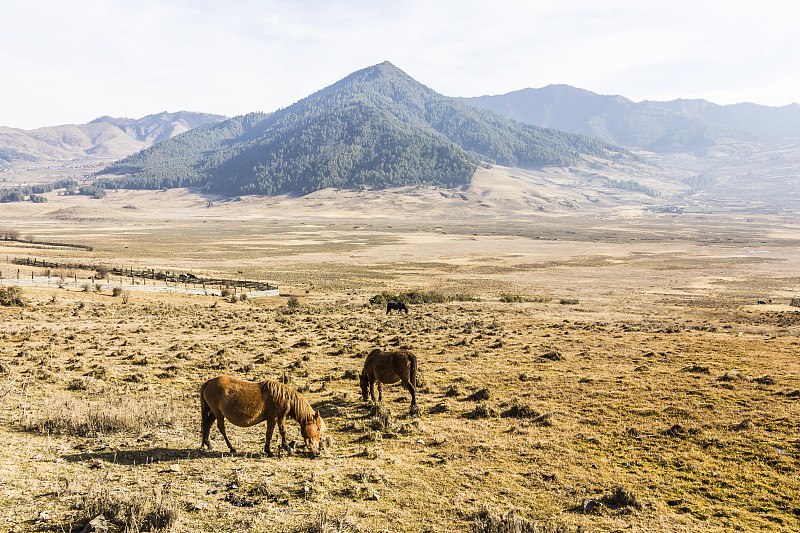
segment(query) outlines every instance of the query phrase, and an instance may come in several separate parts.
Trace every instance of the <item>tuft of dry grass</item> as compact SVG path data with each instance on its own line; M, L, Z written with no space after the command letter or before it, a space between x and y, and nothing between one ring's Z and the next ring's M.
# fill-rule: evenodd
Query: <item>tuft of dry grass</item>
M87 521L101 515L118 527L124 533L160 532L167 533L174 530L177 524L181 513L179 504L168 486L162 486L149 491L138 491L131 493L114 493L108 486L104 485L99 487L94 487L84 498L83 505L88 517Z
M82 437L124 432L138 432L157 426L173 426L178 418L176 407L173 402L164 402L154 398L139 398L135 399L122 397L112 398L106 401L86 401L62 396L50 400L38 416L29 421L23 421L23 428L28 431L57 435L74 435ZM92 381L82 380L73 380L69 385L72 390L83 390Z

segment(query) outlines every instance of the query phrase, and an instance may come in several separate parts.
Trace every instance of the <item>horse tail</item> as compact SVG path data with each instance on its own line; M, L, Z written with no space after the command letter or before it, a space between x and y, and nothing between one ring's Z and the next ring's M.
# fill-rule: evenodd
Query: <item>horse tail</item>
M201 418L201 447L207 443L211 425L214 419L213 413L208 403L204 397L205 390L209 382L207 380L200 388Z
M413 354L409 354L410 364L411 364L410 373L410 381L416 390L417 384L417 357Z

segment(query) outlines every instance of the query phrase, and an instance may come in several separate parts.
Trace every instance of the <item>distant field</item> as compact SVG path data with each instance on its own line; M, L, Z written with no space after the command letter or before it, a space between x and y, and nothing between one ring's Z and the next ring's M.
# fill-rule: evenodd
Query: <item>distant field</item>
M45 239L93 245L90 252L0 242L0 268L6 278L16 274L13 257L73 259L266 280L279 284L281 296L234 301L217 296L83 291L78 288L22 288L25 307L0 307L0 405L4 422L0 428L0 531L71 531L122 501L141 515L159 516L176 531L493 531L486 521L535 520L541 531L705 531L800 530L798 435L800 418L800 309L788 303L800 294L800 243L790 218L768 215L615 213L604 208L536 214L517 209L495 218L476 206L460 211L457 197L432 203L438 191L418 191L412 201L391 193L353 193L346 201L323 195L281 201L246 199L236 202L173 191L161 193L113 192L105 202L54 197L47 205L2 206L0 226ZM312 459L302 451L270 459L261 455L265 426L243 429L228 425L228 434L242 453L231 458L215 427L211 433L216 452L200 452L198 385L221 372L249 379L285 379L301 391L329 424L328 450ZM383 416L360 398L357 376L367 352L375 347L408 347L420 357L420 416L408 415L408 395L398 386L384 387ZM368 300L377 293L417 289L460 297L450 303L412 304L410 315L389 315ZM297 424L288 420L289 439L300 439ZM117 528L134 522L119 515ZM20 276L45 274L28 268Z

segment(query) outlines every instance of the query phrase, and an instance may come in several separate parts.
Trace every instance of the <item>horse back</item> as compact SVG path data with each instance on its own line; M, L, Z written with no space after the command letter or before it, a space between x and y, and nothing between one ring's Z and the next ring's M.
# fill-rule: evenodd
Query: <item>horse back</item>
M217 415L222 415L232 423L238 426L246 427L257 424L265 419L270 418L273 410L269 408L262 394L260 384L224 375L208 380L201 389L203 397L213 412Z
M382 383L389 384L404 380L407 381L413 380L412 374L416 367L416 358L409 350L403 350L383 351L379 349L375 349L369 354L365 363L364 372L369 377Z

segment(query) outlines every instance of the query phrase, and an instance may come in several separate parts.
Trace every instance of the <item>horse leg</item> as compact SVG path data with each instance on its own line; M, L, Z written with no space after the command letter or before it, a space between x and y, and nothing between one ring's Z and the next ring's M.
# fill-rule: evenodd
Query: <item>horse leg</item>
M410 410L413 412L416 408L416 387L408 381L404 380L402 382L403 387L409 391L411 395L411 401Z
M376 402L375 394L374 390L375 382L371 381L370 381L369 385L369 389L370 395L372 402ZM380 385L377 386L380 387Z
M232 445L226 433L224 421L224 416L219 416L217 419L217 426L232 454L236 453L235 449Z
M269 419L267 422L266 439L265 444L264 451L268 457L273 457L273 454L270 449L270 445L274 430L275 424L275 420Z
M377 383L378 393L378 402L381 402L382 400L382 386L380 382Z
M281 438L281 447L286 451L290 450L289 449L286 439L285 421L285 417L282 416L278 418L278 428Z
M201 431L201 447L206 446L208 450L212 450L212 446L210 442L210 434L211 426L216 417L212 411L210 409L206 410L203 410L202 416Z

